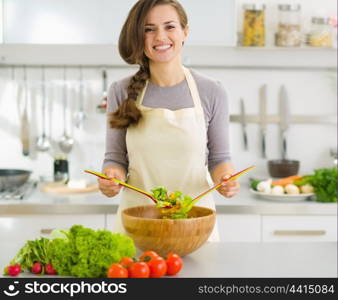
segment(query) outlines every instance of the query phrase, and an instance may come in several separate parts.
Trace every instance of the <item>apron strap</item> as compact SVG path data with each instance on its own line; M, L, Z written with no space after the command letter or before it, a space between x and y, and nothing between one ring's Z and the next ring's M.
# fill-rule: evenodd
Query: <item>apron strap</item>
M191 73L187 68L183 66L183 70L185 74L190 91L193 101L195 107L199 112L203 112L202 106L201 105L201 101L199 95L199 94L196 83Z
M142 91L138 96L136 102L136 104L141 105L142 105L145 93L148 86L148 84L149 80L146 80L146 83Z

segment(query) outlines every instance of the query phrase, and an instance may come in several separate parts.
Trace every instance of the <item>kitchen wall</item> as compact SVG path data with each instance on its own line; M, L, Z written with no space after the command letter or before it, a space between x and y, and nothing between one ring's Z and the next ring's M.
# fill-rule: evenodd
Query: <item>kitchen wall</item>
M63 132L62 97L63 70L61 65L60 68L46 68L46 74L48 93L48 127L47 133L51 136L53 144L52 150L47 153L37 152L34 147L37 136L41 133L41 69L36 67L27 69L29 86L31 91L29 100L30 136L31 152L29 157L24 157L21 150L19 122L17 86L23 83L23 67L10 68L0 67L0 168L25 168L33 170L36 178L42 176L51 177L53 170L53 157L61 153L56 144ZM230 114L239 114L239 98L244 98L247 114L258 114L258 106L259 86L267 83L268 113L277 115L278 103L278 89L282 83L286 86L289 96L291 113L299 115L335 115L337 110L337 79L336 72L323 69L313 70L243 68L212 68L204 67L197 70L222 82L228 93ZM70 173L72 178L88 178L81 170L86 169L100 170L103 158L105 145L105 115L96 112L96 107L102 97L101 68L84 68L84 77L86 85L85 96L85 107L87 115L83 128L79 129L72 125L72 134L75 140L74 148L68 157L70 164ZM288 158L301 160L300 174L310 172L315 168L330 166L333 160L329 154L329 149L337 146L337 125L319 124L292 124L288 134ZM261 158L260 149L259 128L257 124L248 124L249 150L244 152L241 127L238 123L231 123L231 147L234 165L239 169L252 164L257 164L256 175L267 176L266 160ZM78 106L78 89L79 69L70 67L67 71L68 87L68 98L72 109L67 116L69 124ZM267 151L268 159L280 158L279 130L277 124L270 124L267 130ZM133 73L135 69L122 67L108 68L108 83L112 82ZM335 1L316 1L297 1L306 4L320 6L331 12ZM263 1L271 7L277 1ZM242 0L237 2L239 11Z

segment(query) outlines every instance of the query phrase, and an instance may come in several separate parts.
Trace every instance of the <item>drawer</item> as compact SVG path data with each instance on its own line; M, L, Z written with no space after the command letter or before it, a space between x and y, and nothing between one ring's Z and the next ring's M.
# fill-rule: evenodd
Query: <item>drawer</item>
M220 236L220 240L223 242L260 242L261 238L260 233L260 215L246 215L238 214L240 215L232 214L217 214L217 223Z
M296 242L309 241L337 241L337 216L262 216L262 240L267 242L284 241L292 241Z
M24 242L27 240L39 238L41 236L48 236L53 229L60 228L68 228L76 224L95 229L105 229L105 215L101 214L88 214L86 215L25 215L5 217L0 217L0 240L8 242Z

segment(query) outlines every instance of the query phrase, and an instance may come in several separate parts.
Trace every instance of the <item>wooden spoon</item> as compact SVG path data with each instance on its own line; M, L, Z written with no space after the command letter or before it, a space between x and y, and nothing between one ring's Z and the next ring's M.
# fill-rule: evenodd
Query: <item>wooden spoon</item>
M224 180L223 180L218 184L215 185L206 191L197 196L192 200L191 205L191 206L195 205L196 202L206 195L212 191L217 189L222 186L223 183L229 181L237 179L238 177L247 172L255 167L256 166L252 166L233 174L228 178Z
M113 181L123 186L131 189L144 195L148 197L155 203L157 203L157 200L149 193L138 188L128 184L115 178L111 178L106 175L102 173L97 172L88 170L83 170L88 173L96 176L100 178Z

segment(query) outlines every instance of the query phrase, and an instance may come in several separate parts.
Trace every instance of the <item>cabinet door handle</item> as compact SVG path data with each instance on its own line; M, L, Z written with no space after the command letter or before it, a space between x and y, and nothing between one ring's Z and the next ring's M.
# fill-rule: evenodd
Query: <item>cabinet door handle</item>
M42 228L40 231L41 234L51 234L51 232L55 229L51 228Z
M274 235L281 236L300 236L298 235L307 236L322 236L326 234L326 230L274 230L273 233Z

